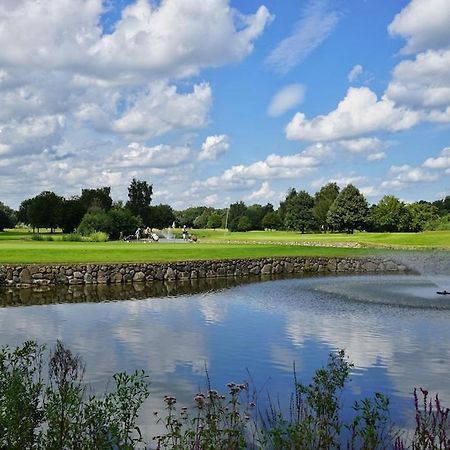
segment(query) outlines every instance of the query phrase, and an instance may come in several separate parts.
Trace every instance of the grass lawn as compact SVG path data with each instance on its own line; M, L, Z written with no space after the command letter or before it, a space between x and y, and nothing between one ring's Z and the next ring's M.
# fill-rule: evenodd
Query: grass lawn
M402 249L413 248L431 249L436 248L450 250L450 232L402 233L357 233L353 235L341 234L301 234L290 232L261 232L231 233L220 230L194 230L199 239L198 243L182 243L108 242L104 243L86 242L66 242L61 240L61 234L55 235L56 241L31 241L31 233L23 230L8 230L0 234L0 263L67 263L84 262L88 263L129 262L161 262L195 260L252 258L282 256L350 256L376 254L386 247ZM339 246L349 242L361 244L364 248L344 248ZM293 245L297 243L302 244L314 243L317 245Z

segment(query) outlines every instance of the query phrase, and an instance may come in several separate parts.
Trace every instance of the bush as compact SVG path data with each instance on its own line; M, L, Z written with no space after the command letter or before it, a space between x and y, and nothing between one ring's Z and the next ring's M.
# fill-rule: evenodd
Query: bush
M450 214L447 214L443 216L429 221L424 225L424 229L426 230L433 231L441 231L450 230Z
M92 233L88 236L88 240L92 242L107 242L109 239L109 237L107 233L99 231Z
M71 233L69 234L63 235L62 240L64 241L75 242L79 242L83 241L83 236L79 233Z
M120 373L113 376L115 388L101 399L87 392L83 381L84 365L79 355L74 355L59 342L50 356L48 378L46 383L42 374L44 347L28 341L13 351L6 347L0 350L0 448L12 450L31 449L41 450L62 449L110 450L116 448L132 450L144 442L135 424L138 410L149 394L148 389L147 376L141 371L137 371L132 374Z
M31 239L35 241L54 241L54 239L52 236L39 234L32 234Z

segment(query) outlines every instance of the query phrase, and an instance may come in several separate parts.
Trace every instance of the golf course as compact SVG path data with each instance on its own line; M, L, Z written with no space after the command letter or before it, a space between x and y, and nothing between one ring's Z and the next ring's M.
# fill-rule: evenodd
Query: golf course
M26 229L11 229L0 233L0 264L81 263L165 262L196 260L209 260L296 256L321 256L326 257L363 256L380 253L387 250L450 250L450 231L443 231L412 233L373 233L359 232L352 234L341 233L301 234L297 232L275 231L230 232L223 230L190 230L198 237L198 242L184 242L179 239L171 241L162 239L158 242L139 241L77 242L65 241L62 233L41 233L39 240L35 240L33 233ZM181 237L181 230L175 230L175 238Z

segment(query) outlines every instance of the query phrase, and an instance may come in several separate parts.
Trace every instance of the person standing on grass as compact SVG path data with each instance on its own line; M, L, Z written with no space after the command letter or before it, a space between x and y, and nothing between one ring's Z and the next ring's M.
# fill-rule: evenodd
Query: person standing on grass
M186 226L187 225L183 225L182 233L183 239L183 240L187 240L188 238L188 230Z
M141 230L140 229L139 226L135 232L135 237L138 242L140 239Z

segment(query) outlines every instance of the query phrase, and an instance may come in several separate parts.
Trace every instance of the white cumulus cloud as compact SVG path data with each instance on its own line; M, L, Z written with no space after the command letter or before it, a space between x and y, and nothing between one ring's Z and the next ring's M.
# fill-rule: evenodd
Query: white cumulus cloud
M309 121L303 113L297 113L286 127L286 137L291 140L324 141L353 138L381 130L396 131L407 129L415 125L419 120L419 114L402 107L397 107L393 101L384 96L378 101L376 94L367 87L350 87L346 96L338 105L336 109L326 115L321 115Z
M450 43L450 2L447 0L412 0L399 14L398 12L388 29L391 34L400 36L406 39L407 43L404 49L404 53L415 53L419 51L436 48L448 47Z
M221 155L227 152L230 146L229 139L227 135L221 134L223 135L218 135L208 136L202 145L202 148L198 156L198 160L215 160Z

